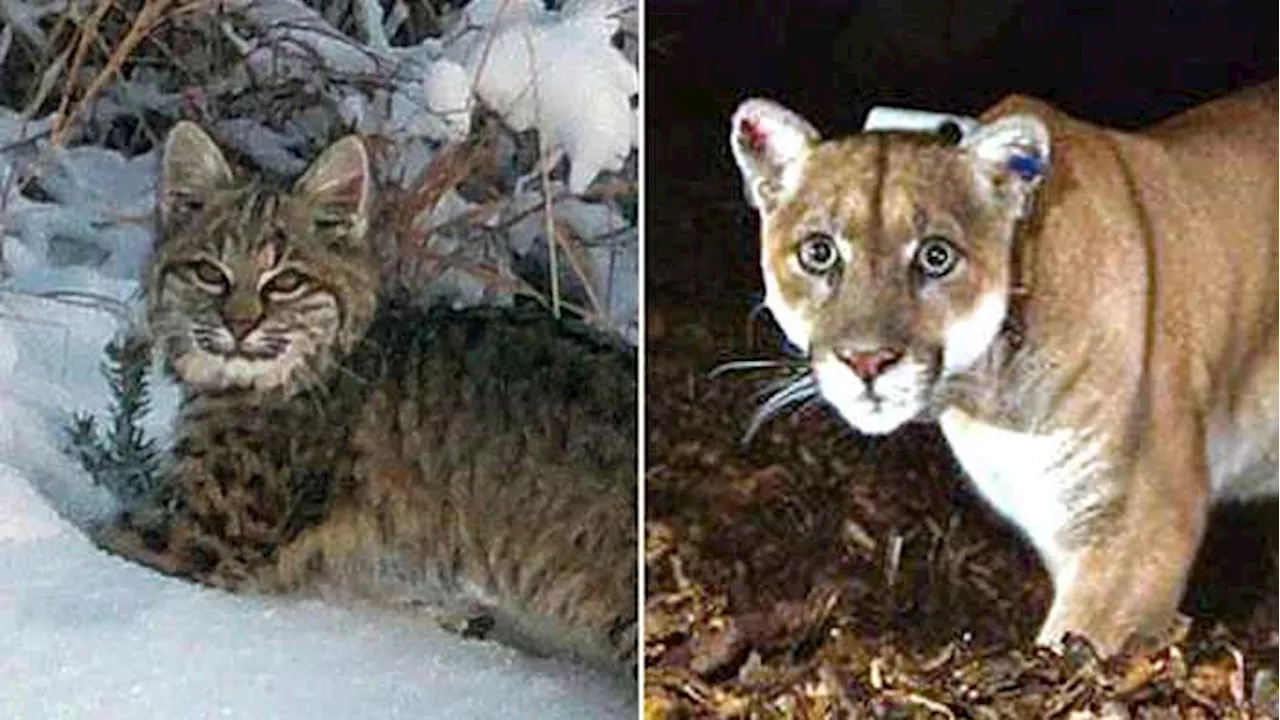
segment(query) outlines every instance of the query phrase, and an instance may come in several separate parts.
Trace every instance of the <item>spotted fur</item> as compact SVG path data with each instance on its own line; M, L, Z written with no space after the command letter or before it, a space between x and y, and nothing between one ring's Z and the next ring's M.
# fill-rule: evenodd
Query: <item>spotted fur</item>
M423 311L381 304L371 244L368 160L359 140L350 137L330 147L290 191L275 191L254 180L237 180L210 139L190 124L177 126L166 145L160 203L160 237L148 274L150 331L185 393L164 486L94 533L103 548L164 572L237 592L309 594L415 612L538 652L574 657L625 671L636 658L635 371L633 355L534 310Z

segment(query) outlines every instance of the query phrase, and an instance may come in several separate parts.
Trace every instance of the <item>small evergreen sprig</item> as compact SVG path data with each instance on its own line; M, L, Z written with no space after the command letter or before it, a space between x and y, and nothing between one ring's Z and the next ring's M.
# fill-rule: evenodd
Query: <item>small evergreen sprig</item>
M127 504L150 492L155 486L158 478L159 452L155 440L146 436L140 424L151 406L147 373L151 359L149 342L140 334L132 333L109 342L105 350L107 358L102 367L111 391L110 424L103 430L94 415L87 413L76 413L68 430L70 445L69 452L77 458L96 484L106 487L120 501Z

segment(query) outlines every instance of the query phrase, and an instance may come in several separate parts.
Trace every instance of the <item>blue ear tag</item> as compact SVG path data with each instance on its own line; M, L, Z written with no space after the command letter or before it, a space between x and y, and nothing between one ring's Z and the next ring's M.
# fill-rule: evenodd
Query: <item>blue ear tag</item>
M1018 175L1022 180L1027 181L1035 179L1041 176L1045 171L1046 165L1037 155L1013 155L1007 162L1008 169Z

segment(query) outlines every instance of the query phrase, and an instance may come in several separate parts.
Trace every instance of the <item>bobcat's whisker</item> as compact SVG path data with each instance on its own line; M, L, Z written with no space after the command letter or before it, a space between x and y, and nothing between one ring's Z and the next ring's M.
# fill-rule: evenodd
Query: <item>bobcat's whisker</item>
M399 615L407 598L436 615L474 607L481 598L495 616L521 618L555 633L494 633L494 638L542 655L564 655L634 678L637 663L637 384L635 354L565 324L530 319L519 308L449 309L390 303L382 292L378 245L396 235L384 222L367 147L353 135L330 145L288 191L233 167L205 131L184 120L166 138L160 159L155 250L147 273L146 308L158 355L184 394L172 447L166 447L157 487L92 530L99 546L170 575L235 592L273 591L353 601ZM101 464L81 451L81 462L95 477Z

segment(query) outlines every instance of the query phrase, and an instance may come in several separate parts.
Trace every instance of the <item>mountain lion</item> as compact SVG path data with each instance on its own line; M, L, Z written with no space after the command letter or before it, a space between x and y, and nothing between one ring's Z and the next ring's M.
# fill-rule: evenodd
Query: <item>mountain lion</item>
M1277 492L1277 90L1274 82L1206 104L1138 133L1117 132L1074 119L1037 100L1011 96L983 114L980 126L959 141L925 133L875 132L822 142L810 123L771 101L744 101L732 119L731 147L760 220L766 304L791 342L807 353L810 372L784 399L820 395L852 426L865 434L887 434L910 420L934 419L981 494L1032 541L1054 581L1055 597L1037 641L1056 644L1067 631L1084 634L1104 653L1114 653L1131 633L1159 634L1178 605L1214 499L1243 499Z

